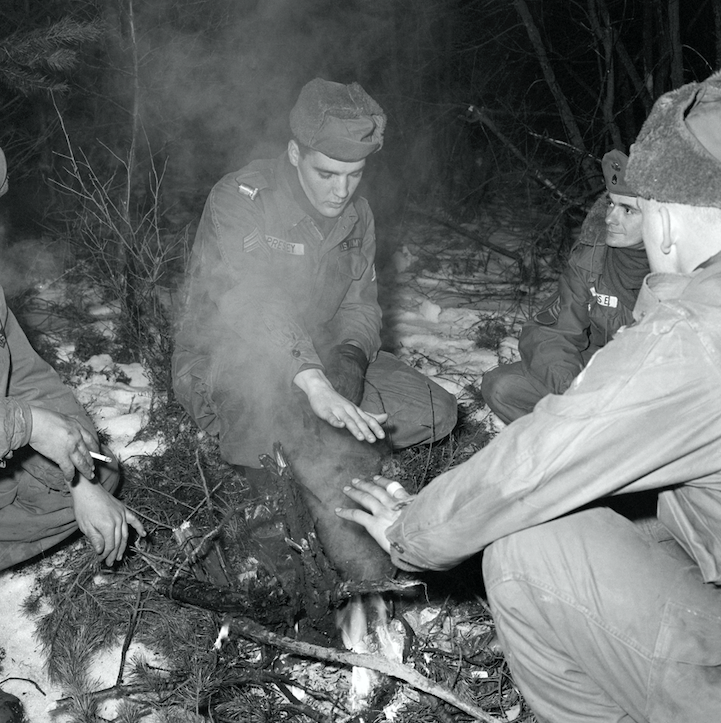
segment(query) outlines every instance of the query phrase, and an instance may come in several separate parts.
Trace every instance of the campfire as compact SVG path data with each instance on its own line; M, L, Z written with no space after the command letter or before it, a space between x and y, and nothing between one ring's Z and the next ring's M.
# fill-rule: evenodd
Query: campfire
M186 446L190 455L172 470L162 458L152 460L146 472L153 484L138 480L132 489L147 496L130 502L159 521L155 538L135 546L124 574L101 586L96 583L93 552L80 546L66 564L67 574L55 574L41 584L51 612L37 625L53 665L53 673L69 691L81 690L76 682L62 678L75 670L78 651L78 630L106 631L104 638L82 640L85 658L112 635L120 641L140 640L168 662L161 671L146 661L122 658L117 685L102 691L90 687L84 697L69 697L61 707L80 719L83 710L112 698L123 703L126 711L179 710L196 712L170 717L179 723L197 723L212 718L217 723L245 720L283 721L292 717L300 723L359 723L378 719L406 723L419 719L442 720L460 711L472 719L484 721L529 721L500 654L486 648L493 631L490 615L480 600L460 605L452 603L446 581L437 589L419 586L417 579L342 580L323 564L323 550L311 527L288 530L289 545L298 564L298 587L288 592L255 561L244 529L247 494L233 471L217 463L190 438ZM291 471L274 459L286 482ZM140 723L145 719L139 714L126 720Z
M367 596L356 595L342 608L336 612L336 623L342 635L343 642L346 648L356 653L381 655L393 662L402 663L403 645L403 631L393 630L389 623L387 604L383 597L377 593ZM351 686L348 705L352 712L359 712L367 709L373 697L374 687L378 684L379 674L369 669L354 665L351 676Z

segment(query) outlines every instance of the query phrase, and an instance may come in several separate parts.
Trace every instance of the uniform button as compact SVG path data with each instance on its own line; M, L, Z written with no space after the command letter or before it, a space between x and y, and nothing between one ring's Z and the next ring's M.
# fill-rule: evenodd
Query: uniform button
M296 349L293 349L291 353L293 354L291 355L297 358L301 355L301 352L298 350Z

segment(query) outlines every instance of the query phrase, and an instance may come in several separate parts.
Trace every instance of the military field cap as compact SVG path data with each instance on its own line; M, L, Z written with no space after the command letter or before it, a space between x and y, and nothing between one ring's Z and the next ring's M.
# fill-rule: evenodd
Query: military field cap
M702 83L690 83L663 95L658 99L632 147L626 175L629 181L637 190L638 195L662 202L721 208L721 72L716 72Z
M625 179L626 168L628 161L628 156L624 153L616 149L606 152L602 159L602 168L608 192L626 196L637 196L636 191L629 186Z
M299 142L336 160L347 162L359 161L382 147L386 117L382 109L364 90L358 83L346 85L317 78L303 86L297 101L290 114L290 125L294 136Z
M7 162L4 153L0 147L0 196L4 195L8 191L7 174Z

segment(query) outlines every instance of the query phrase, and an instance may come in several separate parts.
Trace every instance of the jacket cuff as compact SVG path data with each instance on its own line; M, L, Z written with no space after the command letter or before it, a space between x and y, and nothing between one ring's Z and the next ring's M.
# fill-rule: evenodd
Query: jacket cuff
M420 572L428 570L428 567L411 562L409 558L412 556L402 541L395 539L402 534L402 525L397 521L386 530L386 536L390 543L390 555L392 563L398 568L405 571L414 572Z
M6 413L4 417L4 431L8 449L15 450L27 445L31 437L33 428L32 421L32 414L31 409L28 403L16 398L9 397L5 399L6 409Z

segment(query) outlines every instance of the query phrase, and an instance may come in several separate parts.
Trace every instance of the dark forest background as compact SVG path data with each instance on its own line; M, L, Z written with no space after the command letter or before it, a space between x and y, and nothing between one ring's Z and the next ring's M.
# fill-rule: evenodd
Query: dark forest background
M359 81L384 108L389 118L385 147L370 160L362 183L379 222L379 273L405 232L416 240L431 239L427 265L450 227L463 236L463 261L449 267L474 283L476 270L487 267L489 240L499 228L515 247L490 247L520 262L503 264L503 284L478 283L479 291L518 305L518 321L559 267L580 219L603 187L599 158L614 146L627 152L657 96L686 82L704 79L721 64L721 0L0 0L0 142L10 165L10 192L0 200L0 281L19 320L43 320L33 344L72 384L91 355L107 352L115 362L141 361L157 393L144 434L162 436L168 450L123 467L128 504L152 522L152 550L136 547L113 584L96 584L97 560L88 546L41 582L35 608L52 609L38 629L56 677L73 698L74 720L95 720L99 700L84 666L114 636L125 641L121 671L139 696L116 719L137 722L152 708L165 711L167 721L195 721L208 711L216 721L322 719L288 692L289 668L274 666L281 657L239 642L233 653L216 654L217 615L176 605L178 584L189 569L172 532L192 519L202 542L187 555L190 567L224 549L234 578L246 579L248 550L254 550L242 510L249 509L246 480L222 462L212 438L198 434L173 398L170 374L173 298L205 199L218 178L255 158L280 154L289 140L288 114L303 84L317 76L341 82ZM478 569L474 561L423 589L444 610L428 624L436 632L413 642L413 667L496 713L522 706L503 657L490 647L492 624L486 603L477 594ZM493 435L472 413L482 402L481 390L469 383L458 428L441 444L408 450L396 458L399 479L411 492L472 454ZM317 630L334 619L311 587L320 579L306 572L304 593L287 606L261 574L240 597L255 621L289 631L301 597ZM124 662L130 640L147 640L172 662L160 675L149 665ZM477 346L495 347L514 330L490 313L475 328ZM402 720L452 720L425 694ZM334 684L322 677L305 689L336 706ZM91 306L110 308L112 338L98 330ZM44 338L51 335L75 348L69 363ZM162 576L172 581L164 601L157 585ZM36 290L58 290L56 305ZM517 721L536 720L526 706Z
M138 332L143 306L154 302L170 267L180 268L206 195L216 179L252 159L281 153L289 137L288 114L302 85L315 76L343 82L359 81L383 106L389 118L386 146L370 163L363 183L382 227L411 209L431 210L457 221L472 221L484 204L505 203L519 217L541 203L554 218L579 215L602 186L599 158L613 146L627 151L656 97L688 81L703 79L721 64L721 0L189 0L3 0L0 39L0 144L9 159L11 189L2 206L4 248L38 235L69 244L94 261L94 273L122 300L131 331Z

